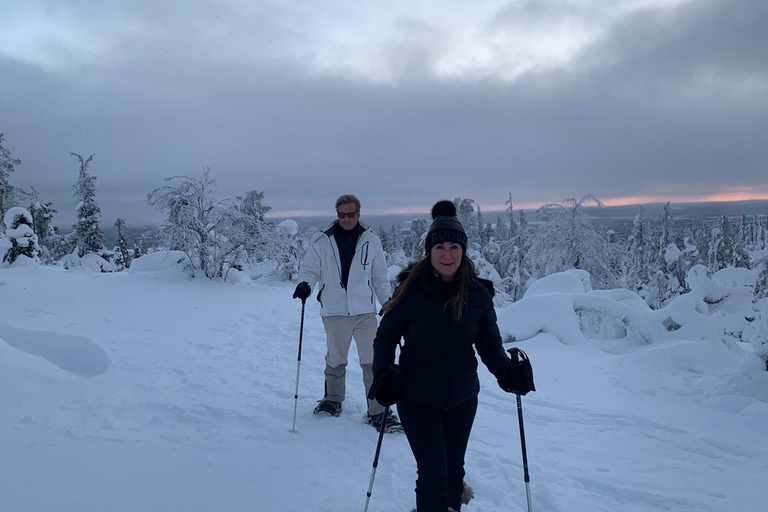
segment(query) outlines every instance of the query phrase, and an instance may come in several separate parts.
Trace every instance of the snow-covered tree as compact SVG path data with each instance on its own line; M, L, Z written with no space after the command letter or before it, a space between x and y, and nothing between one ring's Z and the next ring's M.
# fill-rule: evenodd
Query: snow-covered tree
M10 175L15 171L15 167L21 164L21 159L13 158L11 152L3 146L3 138L4 134L0 132L0 218L4 218L5 212L10 208L18 204L21 193L21 191L10 183Z
M534 240L528 255L531 259L538 277L569 269L580 269L588 271L594 279L596 285L601 288L612 287L615 283L615 279L610 270L609 256L604 241L595 229L584 209L584 204L588 201L592 201L602 208L602 202L590 193L578 200L572 198L566 200L561 204L550 204L542 206L538 211L539 217L544 221L536 231Z
M57 236L51 250L51 261L56 262L60 261L65 257L76 251L77 243L76 233L73 230L72 232L62 235Z
M484 247L490 238L485 228L486 224L482 215L480 206L478 203L477 208L477 212L476 216L475 221L477 228L477 241L480 247Z
M301 259L305 253L308 246L308 241L302 238L300 231L296 222L290 219L286 219L273 229L272 237L274 250L274 256L278 263L275 269L274 274L278 279L288 281L294 281L298 276Z
M386 260L388 266L396 265L403 268L407 265L409 260L404 251L404 240L397 226L393 225L390 230L382 230L380 237L385 254Z
M494 230L493 237L498 243L504 240L509 240L510 236L509 228L507 226L505 222L503 222L501 216L497 217L496 225Z
M478 223L474 205L474 200L467 198L455 198L453 202L456 207L456 216L463 226L468 238L468 245L475 249L479 249L481 243Z
M517 245L525 251L529 249L531 245L530 230L528 222L524 210L520 209L519 212L519 225L516 237L517 239Z
M143 236L134 239L133 250L133 255L132 259L137 259L144 255L148 254L149 249L145 240Z
M421 259L425 255L424 242L424 237L428 229L427 221L423 219L415 219L411 221L409 233L405 236L403 248L406 256L410 261Z
M639 293L650 284L650 277L652 257L648 241L649 238L647 221L645 217L645 209L641 206L638 214L633 220L633 225L628 240L627 260L624 266L625 270L623 285L629 289Z
M99 226L101 215L100 209L95 199L95 183L96 177L89 174L88 168L93 159L93 154L86 159L76 153L70 153L70 155L76 157L80 165L78 180L73 188L76 201L77 222L73 226L76 236L79 257L89 253L98 253L104 249L103 242L103 235Z
M130 267L132 259L127 240L125 220L121 218L117 218L114 226L116 233L116 244L113 250L114 256L114 262L117 266L119 271Z
M768 256L763 256L758 262L755 267L758 277L755 286L754 293L756 299L768 299Z
M652 277L648 289L649 293L645 301L655 309L660 309L669 297L669 279L665 273L659 268Z
M512 196L511 191L509 191L508 199L504 202L507 206L506 210L507 212L509 223L509 238L514 239L518 234L518 227L515 222L514 217L514 210L513 208L514 200Z
M39 257L38 238L33 229L33 220L31 215L26 209L19 207L12 207L4 213L4 222L6 226L6 235L1 245L3 254L2 263L9 264L13 264L20 256L24 256L37 263L40 263Z
M226 201L221 204L225 222L223 228L227 234L229 243L233 245L241 246L244 251L245 259L252 262L259 262L272 257L275 244L275 237L279 236L273 226L265 222L264 215L272 208L263 204L264 192L252 190L246 193L245 197L238 196L234 201Z
M40 251L40 258L43 263L48 264L53 263L53 250L58 242L59 237L53 225L53 214L57 212L52 207L52 202L41 203L37 196L37 192L32 187L31 200L28 210L33 220L33 229L38 238L38 244Z
M215 181L210 178L210 168L205 168L200 179L183 176L174 176L165 180L171 182L178 182L176 186L168 185L155 189L147 195L148 203L157 210L167 214L167 219L157 229L158 236L167 249L184 251L190 259L193 276L195 270L199 270L208 278L226 278L232 266L239 265L244 253L243 241L247 236L247 229L243 229L242 223L248 216L242 211L242 202L232 201L220 201L215 196L216 188Z
M486 243L492 239L494 231L493 227L490 222L487 222L483 231L483 239Z
M263 204L263 201L265 193L255 190L251 190L246 193L244 198L237 197L241 202L240 208L244 214L256 221L260 222L264 222L264 215L272 209L272 208Z
M667 263L666 261L667 249L672 240L672 229L673 219L671 211L670 202L668 201L665 205L661 214L660 215L660 234L658 242L659 253L657 258L658 264L663 273L667 273Z
M754 349L755 354L763 360L767 372L768 370L768 300L766 300L761 307L756 333L752 337L750 341Z

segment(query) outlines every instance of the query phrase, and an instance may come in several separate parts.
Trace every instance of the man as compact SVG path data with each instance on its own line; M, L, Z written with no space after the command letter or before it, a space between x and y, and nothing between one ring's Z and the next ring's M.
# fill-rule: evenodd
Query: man
M315 236L301 264L298 284L292 297L307 300L316 284L317 298L321 305L321 313L327 340L324 396L315 409L314 414L340 415L345 397L345 377L351 341L354 337L362 370L366 397L372 383L373 343L377 330L376 299L381 306L391 297L391 287L387 277L387 268L382 245L377 235L359 222L361 204L357 197L351 194L338 197L335 207L338 219L325 231ZM384 407L374 400L368 400L367 422L378 429L383 419ZM400 422L396 415L389 414L385 427L389 431L400 430Z

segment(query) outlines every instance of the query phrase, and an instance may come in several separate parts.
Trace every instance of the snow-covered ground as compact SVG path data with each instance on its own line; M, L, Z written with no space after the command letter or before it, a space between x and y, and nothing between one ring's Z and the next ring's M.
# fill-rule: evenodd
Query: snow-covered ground
M291 299L292 284L228 284L188 278L180 271L95 274L83 266L72 270L33 266L0 270L0 510L9 512L268 511L362 511L378 433L363 423L364 401L360 368L352 363L348 369L348 398L341 418L315 417L311 411L322 393L324 337L316 300L307 303L297 434L291 434L301 303ZM538 391L523 398L534 510L552 512L718 511L737 512L764 510L768 469L768 376L755 356L722 343L665 336L649 344L606 340L572 343L545 332L519 343L533 361ZM481 369L480 407L466 458L467 479L478 495L465 510L482 512L527 510L514 396L501 392L487 370ZM386 435L371 501L370 511L408 511L414 504L415 465L403 434ZM499 310L503 332L514 313L514 305Z

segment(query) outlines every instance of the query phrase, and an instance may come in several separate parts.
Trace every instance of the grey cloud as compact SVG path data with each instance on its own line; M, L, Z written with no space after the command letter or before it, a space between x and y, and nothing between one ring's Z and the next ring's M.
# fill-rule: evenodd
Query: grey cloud
M768 18L760 2L742 2L746 14L734 13L727 2L688 3L664 17L646 12L636 13L606 39L583 54L584 63L600 62L579 72L568 71L525 77L511 84L498 80L438 80L428 74L432 45L440 45L439 31L419 40L419 27L406 22L399 43L390 47L392 62L405 61L401 83L383 86L318 72L301 59L285 60L291 38L282 12L233 44L253 43L255 52L245 59L232 49L217 46L224 38L183 37L185 21L162 11L151 25L116 36L109 60L79 64L68 72L44 70L10 59L1 59L0 131L5 132L6 144L23 163L13 180L23 185L34 184L43 199L56 201L60 220L74 215L70 189L78 169L68 152L97 153L92 167L106 223L119 214L129 220L155 218L143 199L168 176L182 174L199 175L203 166L211 166L223 197L233 197L253 188L266 192L265 203L277 210L307 209L325 211L339 193L358 193L368 209L432 204L436 198L468 196L483 204L501 204L510 188L518 202L555 201L592 191L600 197L652 194L704 193L725 185L764 185L768 156L761 136L768 131L768 103L763 96L712 95L711 91L691 89L690 70L708 66L723 72L765 73L764 48L756 48L759 24ZM231 27L245 30L253 18L246 16ZM268 33L281 48L270 54ZM706 40L709 36L722 39L722 46Z
M734 84L747 77L760 77L768 86L768 32L765 28L768 17L768 3L761 0L742 0L736 3L723 0L704 0L682 4L671 10L658 10L646 9L635 12L618 22L607 38L586 51L582 58L588 70L594 71L591 66L607 61L612 63L601 72L591 73L589 78L594 81L603 80L619 85L634 83L644 86L655 94L661 90L679 97L686 92L694 94L707 91L707 86L696 79L703 74L712 74ZM763 87L756 99L765 100L768 95L768 87ZM686 91L674 91L685 87Z

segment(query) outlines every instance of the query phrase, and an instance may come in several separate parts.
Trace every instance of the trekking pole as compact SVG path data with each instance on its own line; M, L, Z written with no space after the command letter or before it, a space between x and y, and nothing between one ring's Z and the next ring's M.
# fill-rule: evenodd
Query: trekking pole
M522 406L521 397L518 393L516 396L518 416L521 441L522 451L522 456L527 499L528 512L532 512L532 507L530 487L530 479L528 470L527 453L525 439Z
M391 408L387 406L383 414L383 418L380 427L379 435L374 459L373 463L373 467L368 488L366 501L365 503L364 512L367 512L370 500L372 494L372 490L382 444L384 434L386 427L386 422Z
M532 512L532 506L530 486L530 478L528 469L527 452L525 438L521 395L516 393L516 397L522 452L522 457L527 500L528 512ZM520 365L527 385L530 391L535 391L535 387L532 367L526 353L517 348L511 348L507 350L511 357L513 365Z
M296 422L298 401L299 381L300 372L301 356L303 337L303 333L305 310L306 298L302 298L302 306L301 315L300 332L298 352L297 367L296 377L295 400L293 419L293 425L290 431L292 433L298 433L295 429Z

